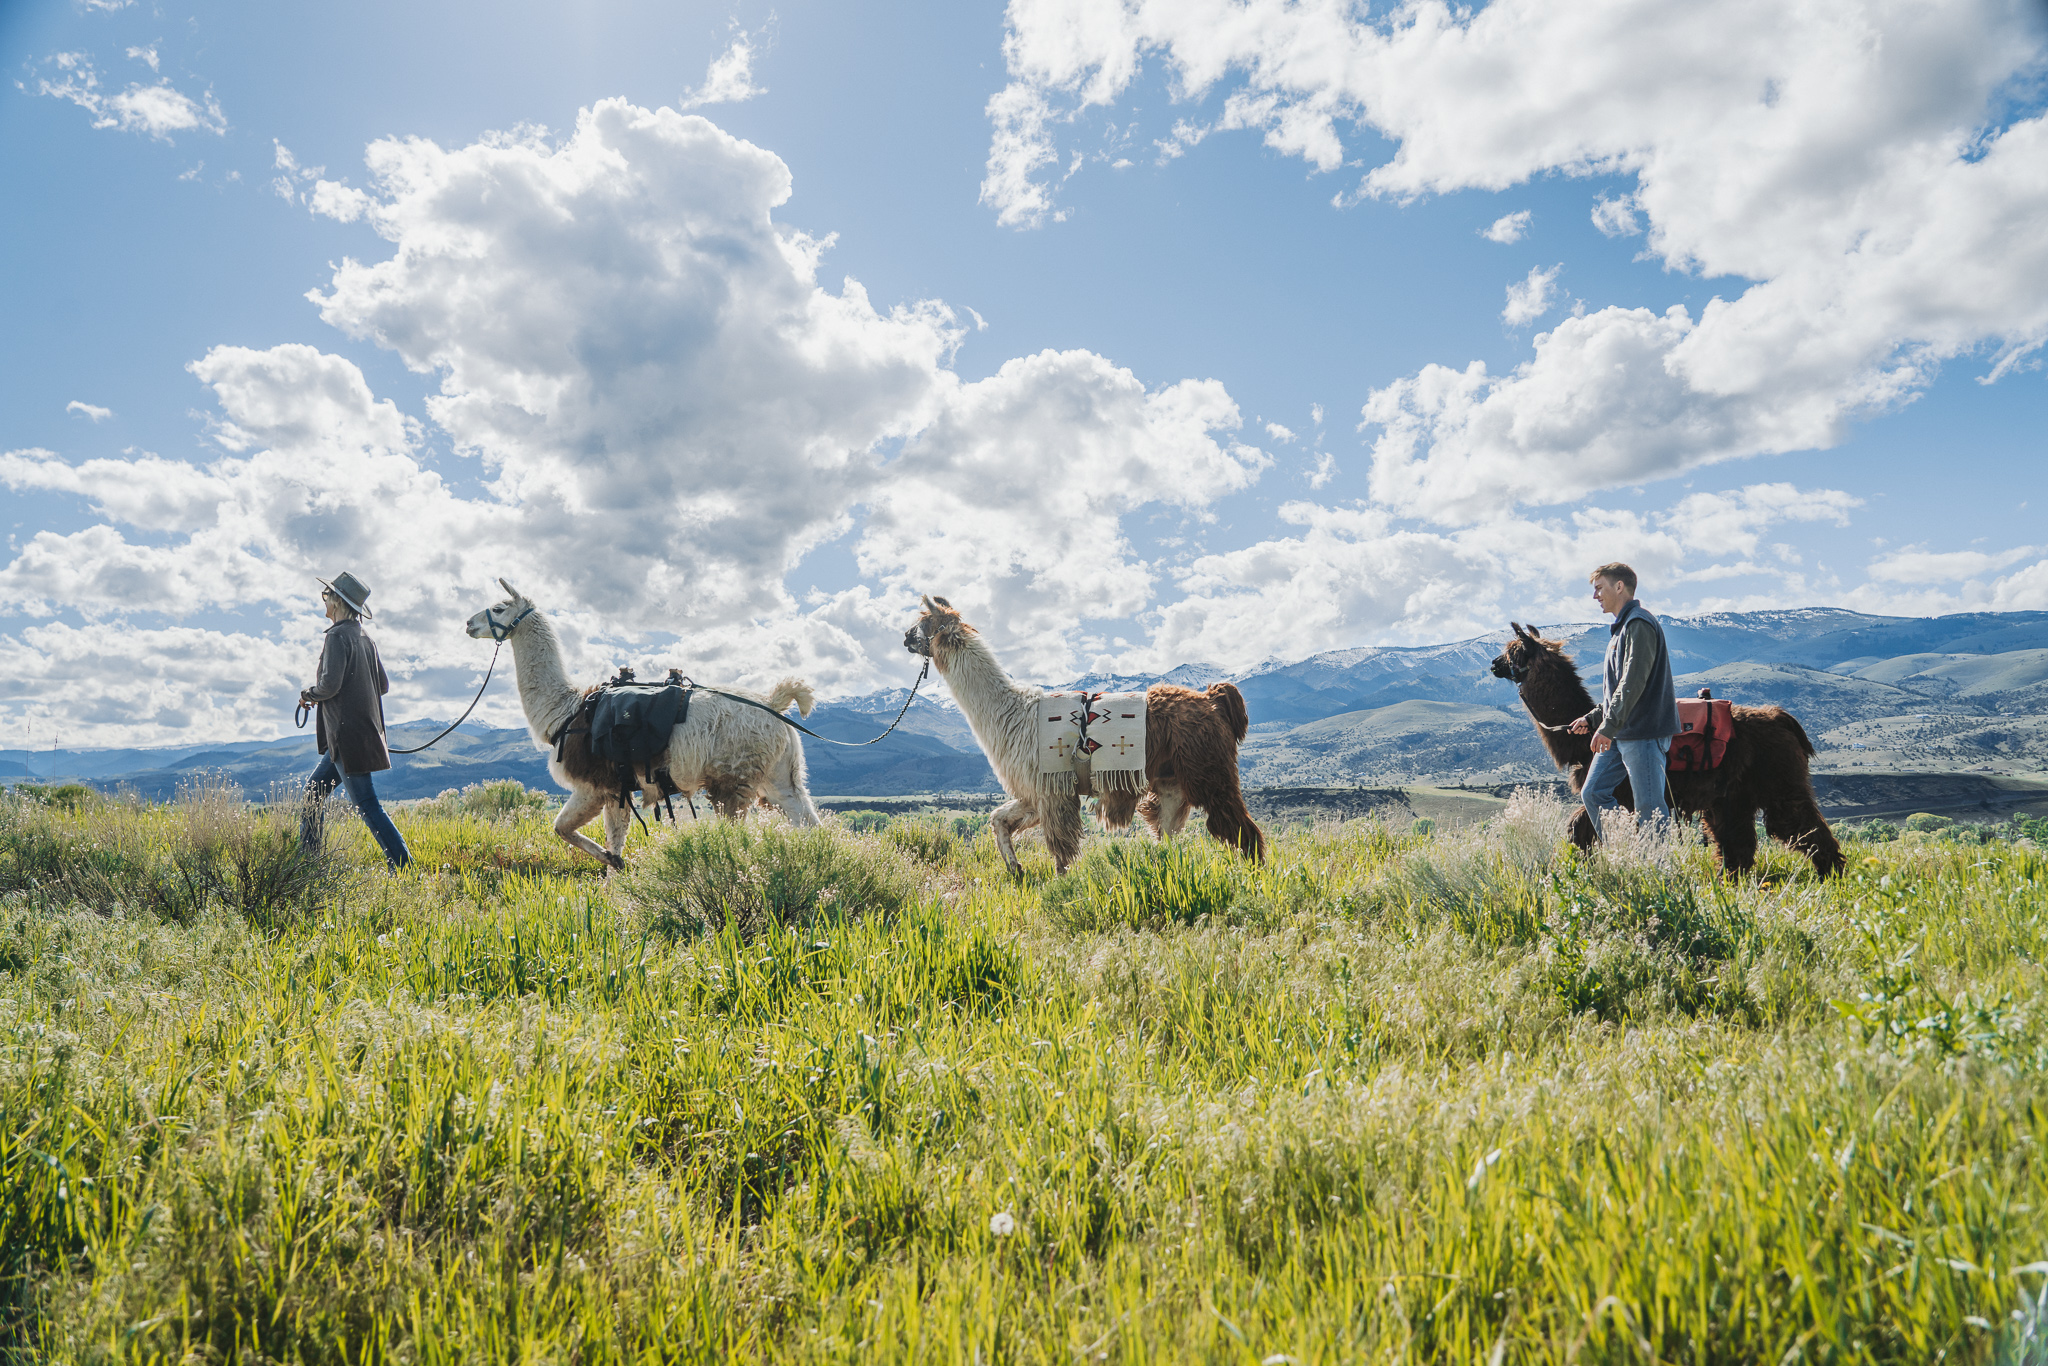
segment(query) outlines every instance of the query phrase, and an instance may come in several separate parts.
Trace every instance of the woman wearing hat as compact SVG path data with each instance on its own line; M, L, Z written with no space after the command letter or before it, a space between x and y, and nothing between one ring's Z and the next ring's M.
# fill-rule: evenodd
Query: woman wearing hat
M371 774L392 767L385 741L381 699L389 685L374 641L360 625L370 614L365 604L370 590L346 571L330 582L322 579L322 602L331 625L325 634L316 683L300 692L300 706L317 710L316 739L323 758L308 782L308 799L302 823L302 844L317 848L323 839L323 802L338 783L343 786L394 869L411 861L406 843L380 805Z

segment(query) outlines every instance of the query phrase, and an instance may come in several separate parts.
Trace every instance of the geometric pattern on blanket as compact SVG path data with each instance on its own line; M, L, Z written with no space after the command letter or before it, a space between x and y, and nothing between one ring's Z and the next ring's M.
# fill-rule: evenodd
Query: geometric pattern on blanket
M1038 790L1049 795L1102 793L1113 791L1143 792L1145 785L1146 696L1145 692L1096 693L1070 691L1045 693L1037 714ZM1077 772L1087 776L1077 787Z

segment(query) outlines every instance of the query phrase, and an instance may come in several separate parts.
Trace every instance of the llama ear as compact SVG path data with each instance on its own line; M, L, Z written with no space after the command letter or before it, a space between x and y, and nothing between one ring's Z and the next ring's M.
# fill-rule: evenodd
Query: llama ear
M924 608L927 612L934 610L933 601L931 597L928 595L921 595L921 601Z
M518 598L521 596L516 588L514 588L504 577L500 577L496 580L511 598Z
M949 612L953 611L950 603L945 597L938 597L931 600L941 609Z
M1529 635L1521 623L1511 621L1511 626L1516 636L1525 641L1529 640Z

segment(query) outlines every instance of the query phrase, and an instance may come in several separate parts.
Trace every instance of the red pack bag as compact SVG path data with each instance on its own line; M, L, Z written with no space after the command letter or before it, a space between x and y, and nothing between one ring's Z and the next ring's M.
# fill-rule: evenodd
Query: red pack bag
M1678 699L1676 703L1680 722L1680 733L1673 737L1667 763L1668 771L1689 772L1712 770L1720 765L1734 733L1733 706L1731 701L1712 698L1710 689L1701 689L1698 699Z

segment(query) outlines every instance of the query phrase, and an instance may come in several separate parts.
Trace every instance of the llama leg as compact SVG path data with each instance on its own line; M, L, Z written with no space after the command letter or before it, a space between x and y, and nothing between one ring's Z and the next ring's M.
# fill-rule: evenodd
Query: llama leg
M1053 857L1057 873L1063 873L1078 855L1082 844L1084 829L1078 796L1059 796L1042 801L1039 805L1047 846Z
M1187 817L1189 804L1185 790L1177 783L1154 788L1139 808L1160 841L1165 842L1179 835Z
M604 808L604 820L606 832L606 848L616 862L615 866L623 867L623 849L630 831L632 816L629 808L615 804L607 804Z
M1747 872L1754 867L1756 849L1755 808L1740 799L1730 797L1714 802L1705 815L1705 821L1720 854L1724 870L1730 873Z
M554 821L555 833L566 842L596 858L609 867L622 867L622 861L601 846L578 832L606 805L603 796L593 789L576 788Z
M754 792L746 782L722 775L708 779L706 786L708 797L715 810L728 821L742 820L754 802Z
M1592 818L1586 809L1582 806L1573 812L1568 825L1568 833L1575 847L1582 852L1590 850L1598 839Z
M1809 794L1801 793L1776 802L1764 809L1766 833L1809 858L1820 875L1824 877L1839 873L1846 865L1846 860L1824 817Z
M792 744L772 768L768 780L767 800L797 827L816 826L820 818L803 781L800 751Z
M1240 798L1227 801L1220 800L1206 807L1208 833L1213 837L1236 848L1255 863L1263 860L1265 838Z
M1012 876L1021 879L1023 870L1014 850L1012 837L1017 832L1035 822L1035 815L1024 801L1014 798L1000 805L991 815L990 822L998 850Z
M1205 809L1207 830L1211 836L1231 845L1255 862L1263 860L1265 840L1244 802L1233 756L1228 767L1218 765L1211 771L1186 773L1190 802Z
M1138 807L1139 797L1137 793L1125 790L1114 790L1100 796L1098 800L1098 817L1106 828L1112 830L1122 829L1130 825Z

